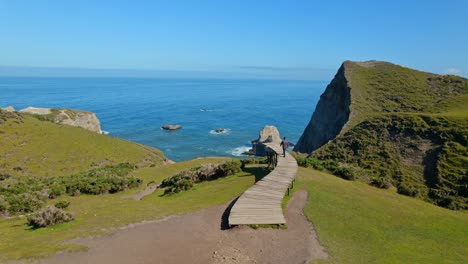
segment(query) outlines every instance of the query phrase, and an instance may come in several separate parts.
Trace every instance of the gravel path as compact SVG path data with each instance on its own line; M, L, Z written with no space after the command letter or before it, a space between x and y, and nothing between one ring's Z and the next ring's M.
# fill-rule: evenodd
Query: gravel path
M85 252L59 253L47 259L42 259L38 263L162 263L166 264L187 263L291 263L309 263L310 260L327 258L327 254L321 246L318 240L312 225L308 222L303 213L303 209L307 200L307 192L302 190L296 192L290 202L286 214L288 228L284 230L267 228L255 229L244 226L227 229L225 221L229 211L229 206L217 206L192 213L169 217L161 220L132 225L107 235L77 239L71 242L88 246L89 250Z

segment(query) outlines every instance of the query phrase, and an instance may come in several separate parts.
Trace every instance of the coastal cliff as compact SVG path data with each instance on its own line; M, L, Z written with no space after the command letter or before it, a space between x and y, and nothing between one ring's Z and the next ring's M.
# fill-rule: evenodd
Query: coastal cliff
M19 112L23 113L27 113L41 116L41 118L58 123L73 126L81 127L90 131L98 133L102 133L100 122L97 117L95 113L79 110L70 109L54 108L44 108L28 107L19 111Z
M468 209L468 176L466 166L468 147L468 80L459 76L434 74L415 70L386 62L375 61L361 62L345 61L323 94L310 121L294 150L298 152L309 154L309 158L316 159L331 167L340 167L355 171L348 177L366 181L375 186L383 188L396 187L399 193L419 198L452 209Z
M327 87L325 91L321 96L316 108L309 123L294 149L294 151L305 153L310 153L323 145L338 135L348 120L350 111L350 89L345 74L345 65L343 64L338 71L335 77Z

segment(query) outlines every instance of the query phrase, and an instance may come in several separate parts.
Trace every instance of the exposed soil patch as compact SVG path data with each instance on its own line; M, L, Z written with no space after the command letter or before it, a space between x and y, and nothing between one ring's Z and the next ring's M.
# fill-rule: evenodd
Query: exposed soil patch
M286 215L288 226L287 230L265 228L256 230L245 226L222 230L221 222L227 206L217 206L196 212L167 218L162 220L133 225L114 232L108 235L78 239L71 242L85 245L89 247L88 252L59 253L48 259L39 260L39 263L161 263L169 264L178 263L306 263L314 259L327 258L327 254L320 245L312 225L308 222L303 213L303 208L307 200L307 191L298 191L290 201Z
M146 196L151 194L155 191L161 186L158 185L152 185L148 186L144 189L138 193L133 195L124 196L123 198L125 199L132 198L135 200L141 200Z

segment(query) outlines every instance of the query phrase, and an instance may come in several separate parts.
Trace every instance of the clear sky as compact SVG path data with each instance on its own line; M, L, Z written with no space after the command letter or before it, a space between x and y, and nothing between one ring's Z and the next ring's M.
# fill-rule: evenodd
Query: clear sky
M150 70L222 72L231 72L235 74L268 74L297 79L328 79L344 60L384 60L422 70L440 73L450 73L468 76L468 0L393 0L389 1L367 0L339 1L289 0L281 1L243 0L187 1L171 0L165 1L69 0L0 0L0 66L10 66Z

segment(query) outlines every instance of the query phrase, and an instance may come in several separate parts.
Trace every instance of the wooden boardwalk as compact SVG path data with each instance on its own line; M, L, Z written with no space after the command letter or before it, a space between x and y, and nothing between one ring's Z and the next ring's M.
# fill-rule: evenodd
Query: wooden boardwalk
M276 168L269 174L245 191L238 199L232 208L228 220L230 226L237 225L260 224L285 224L286 222L283 214L282 207L283 197L288 190L296 175L298 167L295 159L290 154L286 153L286 157L279 156ZM265 143L271 150L278 154L282 154L282 148L277 144Z

